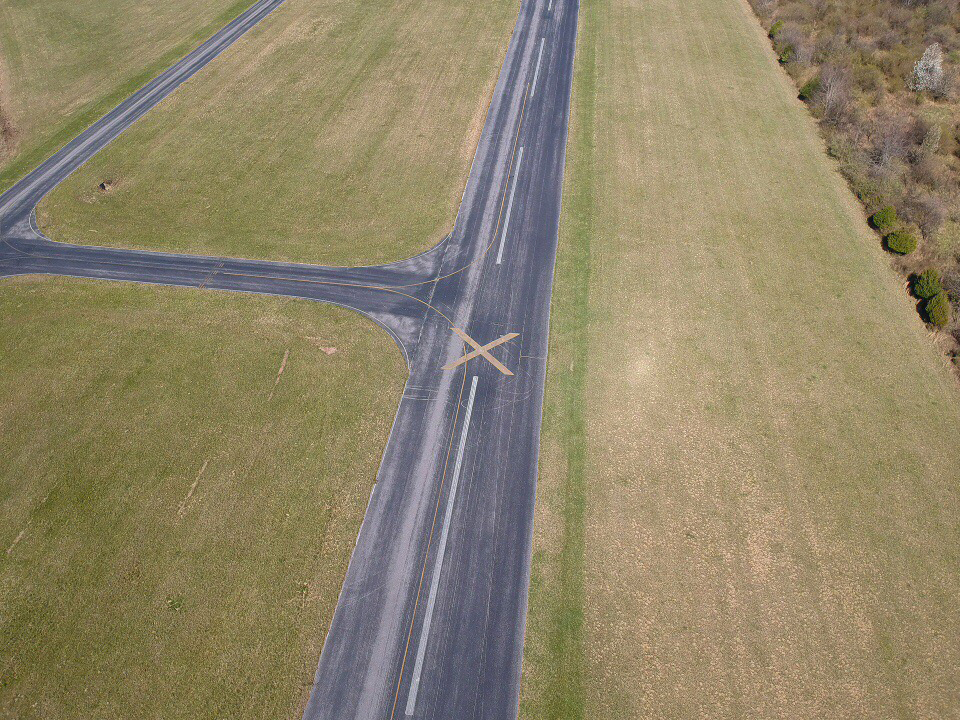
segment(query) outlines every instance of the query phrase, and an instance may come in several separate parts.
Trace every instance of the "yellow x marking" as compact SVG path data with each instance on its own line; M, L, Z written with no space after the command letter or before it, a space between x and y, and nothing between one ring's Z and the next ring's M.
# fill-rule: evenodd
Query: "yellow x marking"
M449 370L457 367L478 356L482 356L492 364L502 373L509 376L515 375L498 360L487 351L519 336L519 333L509 333L487 344L482 346L465 333L464 331L458 328L453 328L453 332L457 334L463 341L475 349L471 352L466 354L457 360L443 367L444 370Z

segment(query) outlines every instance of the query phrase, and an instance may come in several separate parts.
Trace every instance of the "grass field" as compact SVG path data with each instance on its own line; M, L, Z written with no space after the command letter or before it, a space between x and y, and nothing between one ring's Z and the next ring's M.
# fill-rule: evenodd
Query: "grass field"
M32 718L300 718L406 374L399 351L385 333L359 316L309 302L73 280L28 278L2 282L0 291L0 587L0 717Z
M187 52L247 7L252 0L44 0L40 2L1 0L0 5L0 193L139 86Z
M377 1L323 0L288 3L68 180L41 205L40 224L53 239L82 243L334 264L374 263L409 256L439 241L452 227L492 91L519 10L517 0L432 0ZM104 179L113 184L107 193L97 188Z
M525 718L955 718L960 707L960 576L960 392L829 158L748 8L738 0L583 0L553 316L521 715Z

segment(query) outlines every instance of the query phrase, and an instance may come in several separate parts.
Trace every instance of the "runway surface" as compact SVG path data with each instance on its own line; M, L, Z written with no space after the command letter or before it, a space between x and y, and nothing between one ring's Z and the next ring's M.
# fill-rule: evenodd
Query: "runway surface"
M383 326L402 348L410 373L320 660L305 718L516 718L529 577L540 424L546 365L549 309L556 249L578 11L578 0L524 0L486 120L455 226L448 239L423 255L386 266L339 268L122 250L55 243L42 236L35 224L35 206L50 190L284 1L263 0L99 121L0 197L0 275L47 274L209 288L307 298L359 310ZM464 336L482 346L509 335L500 345L478 354ZM473 359L453 365L469 351Z

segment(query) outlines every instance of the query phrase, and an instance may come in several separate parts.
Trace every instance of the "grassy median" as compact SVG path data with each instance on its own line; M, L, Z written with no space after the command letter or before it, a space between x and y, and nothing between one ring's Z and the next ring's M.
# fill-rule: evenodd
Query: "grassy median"
M0 2L0 193L116 104L243 11L253 0L44 0L40 2Z
M399 350L385 333L358 315L312 303L222 293L60 279L20 278L0 284L0 559L0 716L22 718L300 718L406 374Z
M519 10L517 0L406 0L402 2L325 0L314 2L290 1L68 180L41 205L40 224L53 239L82 243L335 264L366 264L402 258L436 243L451 230L494 85Z
M521 717L527 718L777 718L946 717L955 713L960 661L960 614L956 610L960 553L960 392L834 166L748 8L738 0L587 0L583 1L552 329Z

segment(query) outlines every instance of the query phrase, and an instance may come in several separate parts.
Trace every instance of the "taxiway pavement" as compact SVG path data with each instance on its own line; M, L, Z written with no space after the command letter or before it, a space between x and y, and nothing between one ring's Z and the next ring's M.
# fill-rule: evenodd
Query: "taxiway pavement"
M83 133L0 197L0 275L47 274L208 288L306 298L356 309L382 325L402 347L410 372L319 664L304 718L336 720L386 718L516 718L529 579L540 426L546 368L550 301L557 243L579 0L523 0L490 107L455 226L449 238L423 255L384 266L340 268L80 246L49 241L36 228L35 209L41 197L284 1L263 0ZM463 333L482 347L510 333L515 336L488 351L512 374L506 374L481 353L455 366L457 359L472 350Z

